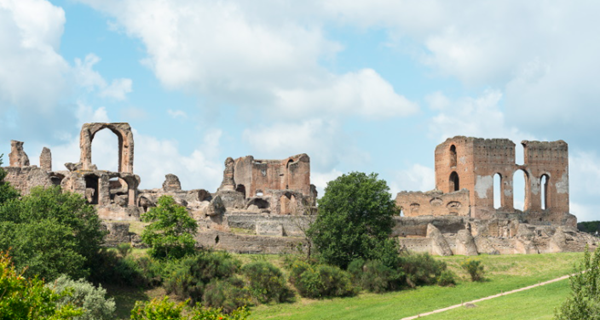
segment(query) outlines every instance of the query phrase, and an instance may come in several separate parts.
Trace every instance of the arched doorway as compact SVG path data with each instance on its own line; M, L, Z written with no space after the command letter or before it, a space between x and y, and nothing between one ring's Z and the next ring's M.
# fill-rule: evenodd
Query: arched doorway
M529 209L529 190L530 192L529 183L529 177L527 172L521 169L519 169L514 172L513 177L513 189L514 209L517 210L525 211Z
M498 209L501 208L502 204L502 177L500 173L496 173L494 176L493 187L493 191L494 209Z
M541 209L543 210L547 210L549 202L548 197L549 177L547 174L543 174L540 179L541 185L540 184L541 190Z
M459 176L458 175L454 170L450 175L449 180L449 188L450 192L456 191L460 190Z

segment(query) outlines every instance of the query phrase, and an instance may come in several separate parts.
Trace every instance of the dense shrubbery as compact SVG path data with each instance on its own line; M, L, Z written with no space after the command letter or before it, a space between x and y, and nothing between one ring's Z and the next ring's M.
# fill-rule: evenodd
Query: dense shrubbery
M77 317L77 320L111 320L115 318L114 314L116 308L114 299L110 298L106 298L106 291L101 287L96 287L92 284L82 279L76 281L70 279L67 275L62 275L53 282L46 284L47 287L53 290L58 294L69 293L68 295L64 295L56 302L59 307L69 305L73 305L83 310L83 314Z
M555 309L555 319L562 320L569 320L600 319L600 246L595 250L593 255L591 255L586 245L586 250L581 263L575 265L575 273L569 278L571 290L570 295L566 300L559 308Z
M310 264L301 260L297 260L292 264L290 272L290 281L296 288L303 297L314 298L336 297L353 296L358 292L352 284L350 274L334 266L319 264Z
M411 253L413 254L401 255L401 265L406 275L406 281L408 285L412 287L422 285L430 285L438 283L438 279L447 268L447 265L442 261L435 260L432 256L427 253L423 254ZM447 273L445 277L450 276Z
M134 308L131 312L131 319L134 320L242 320L247 319L249 313L247 309L243 307L233 311L229 314L222 313L220 309L208 308L204 308L200 306L192 307L188 307L188 301L179 303L170 302L167 296L160 299L154 299L147 303L137 302Z
M363 289L372 292L379 293L387 291L396 290L403 286L404 274L401 270L394 269L386 265L380 260L365 261L361 259L357 259L352 262L348 268L348 270L352 275L355 284Z
M482 265L480 260L476 260L472 259L469 258L461 262L461 266L470 276L472 281L479 281L483 280L484 270L484 266Z
M272 301L277 302L286 302L292 300L294 296L294 294L287 285L287 282L280 269L267 262L258 261L243 265L242 272L248 280L250 289L254 297L261 303L267 303Z
M2 291L0 301L0 320L25 319L71 319L82 314L82 310L77 309L74 305L69 303L63 304L58 304L59 301L67 296L70 292L66 291L59 294L56 293L44 285L44 282L36 277L32 278L27 278L15 268L8 253L0 252L0 287Z

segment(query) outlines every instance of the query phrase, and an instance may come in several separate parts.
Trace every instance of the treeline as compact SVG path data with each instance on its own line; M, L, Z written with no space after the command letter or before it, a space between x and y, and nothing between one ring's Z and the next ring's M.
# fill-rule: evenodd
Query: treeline
M150 224L142 232L142 240L150 249L143 255L133 255L129 244L122 244L115 250L102 247L103 232L94 208L79 195L61 191L58 187L32 190L31 194L21 197L8 183L0 182L0 241L2 277L0 283L12 283L0 298L0 315L14 315L4 319L114 319L115 303L102 288L102 284L144 288L164 287L165 291L183 302L174 302L166 298L136 303L131 313L131 319L246 319L249 314L248 307L259 304L293 302L297 296L316 299L353 296L364 290L377 293L434 284L451 285L455 283L455 275L447 269L445 264L426 254L400 253L398 243L390 236L397 208L392 200L386 183L374 174L369 175L354 172L329 182L324 195L319 201L319 213L306 231L308 245L313 249L307 254L285 255L282 269L266 261L257 260L244 265L234 256L225 252L196 249L194 239L198 226L194 219L170 197L161 197L157 206L141 217ZM10 301L9 297L39 297L44 303L15 298ZM0 169L0 181L4 181L6 173Z

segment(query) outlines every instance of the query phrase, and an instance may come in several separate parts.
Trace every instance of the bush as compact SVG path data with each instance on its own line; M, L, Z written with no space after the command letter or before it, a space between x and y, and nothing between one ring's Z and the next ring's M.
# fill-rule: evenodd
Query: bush
M480 260L468 259L466 259L460 263L460 265L470 276L472 281L479 281L483 280L484 270L484 266L482 265Z
M575 265L574 269L574 274L569 278L571 290L570 295L559 308L555 308L555 319L561 320L582 319L600 319L600 246L595 250L592 257L586 245L586 249L581 263Z
M368 291L378 293L400 289L404 277L404 272L399 269L393 269L387 266L380 260L365 261L361 259L356 259L348 266L348 271L352 274L355 284Z
M122 244L118 244L116 248L120 255L124 258L130 253L131 253L132 249L131 245L128 243L120 243Z
M56 293L44 285L44 282L36 277L32 278L25 278L22 273L17 272L8 253L0 252L0 286L2 293L0 300L0 319L4 320L21 319L69 319L82 314L82 310L76 309L75 306L69 303L62 305L57 304L61 299L68 295L68 292Z
M220 309L209 308L205 308L198 306L191 308L187 306L188 301L178 303L170 302L167 296L160 300L156 298L147 303L137 301L131 313L131 320L246 320L250 313L246 308L242 308L232 311L231 314L223 314Z
M142 241L151 247L150 253L153 257L160 258L178 259L195 252L195 243L194 236L197 231L197 222L190 216L185 207L178 205L171 196L161 196L158 200L158 206L152 208L146 213L142 215L142 221L151 223L144 230L141 235Z
M437 284L441 286L454 286L456 283L456 276L452 271L448 270L444 270L440 275L437 280Z
M243 266L242 273L245 275L249 282L249 286L252 294L260 303L267 303L271 301L280 302L290 301L294 296L293 292L290 290L282 273L278 268L267 262L256 261Z
M30 194L19 199L11 199L0 205L0 250L7 250L11 248L11 255L16 266L21 269L27 266L26 275L30 276L37 275L48 280L56 279L60 274L67 274L74 278L88 277L95 265L93 261L99 250L105 233L100 228L100 221L93 206L89 205L81 195L68 192L61 192L60 187L46 188L37 187L32 189Z
M244 281L240 278L234 277L223 279L215 279L206 285L203 296L203 302L205 306L221 308L224 312L229 313L241 307L252 304L250 300L251 296L249 290L244 285Z
M314 298L337 297L352 296L356 294L357 290L352 284L350 274L334 266L322 265L311 265L303 261L297 261L292 265L290 281L296 288L303 297Z
M116 309L114 299L110 298L106 299L106 290L101 287L96 288L94 285L82 279L76 281L69 279L67 275L62 275L52 283L45 284L50 288L59 294L70 291L71 295L66 295L59 299L57 304L58 306L73 305L83 310L83 314L77 317L78 320L111 320L115 318L114 314Z
M129 257L123 258L117 255L115 251L103 249L94 260L96 264L95 271L89 279L96 283L112 284L147 288L161 284L162 280L162 266L159 262L147 257L143 257L136 259Z
M165 267L164 276L164 286L168 293L174 293L183 297L190 297L193 302L201 301L205 285L213 280L218 279L225 279L231 277L240 270L241 262L225 252L217 252L203 251L195 254L195 255L178 260L168 262Z
M446 270L447 266L444 262L436 260L430 255L428 253L420 254L411 253L406 255L401 255L401 264L406 277L406 282L411 288L420 285L429 285L437 283L438 279L442 273L442 272Z

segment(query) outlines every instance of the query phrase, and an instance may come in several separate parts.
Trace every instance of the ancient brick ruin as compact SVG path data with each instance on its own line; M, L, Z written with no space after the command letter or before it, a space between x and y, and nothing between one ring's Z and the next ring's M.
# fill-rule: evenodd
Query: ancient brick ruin
M139 190L140 177L134 173L134 140L131 128L128 123L89 123L83 125L80 136L81 156L78 163L65 163L66 170L53 171L51 150L44 148L40 156L40 166L31 166L22 142L12 141L6 180L24 194L28 194L31 188L57 186L82 195L97 208L98 214L109 231L106 241L109 245L125 241L139 244L139 235L130 232L130 225L141 225L140 216L154 206L161 195L170 195L197 220L201 230L196 238L198 245L237 252L264 253L278 253L304 243L303 233L316 209L316 187L310 183L310 158L305 153L278 160L260 160L250 156L225 159L222 184L213 192L203 189L183 190L177 176L167 173L162 188ZM523 166L515 164L515 143L505 139L481 139L458 136L447 140L435 149L436 190L425 192L399 192L395 201L403 212L397 216L393 235L408 249L436 254L525 253L581 250L586 244L595 245L594 239L575 231L576 218L569 213L568 162L568 146L564 141L550 142L524 141L525 159ZM118 172L102 170L92 163L92 144L95 134L104 129L110 130L118 137L119 159ZM513 206L513 176L515 172L524 172L526 176L525 211L516 210ZM493 200L494 190L493 177L496 173L500 177L502 198L500 207L495 210Z

